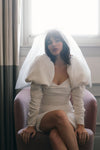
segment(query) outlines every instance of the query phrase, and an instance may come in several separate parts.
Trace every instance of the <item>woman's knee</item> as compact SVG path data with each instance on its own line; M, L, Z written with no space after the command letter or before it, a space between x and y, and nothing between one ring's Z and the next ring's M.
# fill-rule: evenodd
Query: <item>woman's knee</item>
M40 129L45 130L43 129L47 130L51 128L55 128L56 127L60 124L63 124L65 120L68 120L66 113L62 110L55 110L50 112L49 112L46 114L45 115L42 119L40 125Z
M56 123L59 124L60 122L60 124L64 122L64 121L68 121L68 118L66 114L63 110L57 110L55 115L56 119Z

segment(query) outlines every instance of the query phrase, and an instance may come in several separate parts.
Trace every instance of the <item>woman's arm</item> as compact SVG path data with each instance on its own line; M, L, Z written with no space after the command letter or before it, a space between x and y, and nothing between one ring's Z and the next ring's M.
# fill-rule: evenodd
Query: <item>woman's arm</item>
M42 90L42 89L41 85L36 84L32 83L31 85L31 89L30 93L31 95L31 99L29 105L28 120L28 126L35 126L36 120L37 114L38 116L41 101L43 95Z
M35 127L34 129L36 122L36 118L38 114L40 106L41 99L43 94L42 95L42 90L41 86L33 83L31 85L31 89L30 93L31 95L31 99L29 105L28 120L28 126L24 128L20 135L21 135L22 138L25 143L29 143L30 136L33 138L35 136L36 132Z
M86 130L85 131L84 120L84 113L85 111L83 99L83 95L85 88L85 86L83 85L81 86L80 86L76 88L75 87L72 91L72 95L73 105L75 111L75 115L77 126L76 131L75 129L75 133L77 137L79 140L78 140L80 144L85 144L85 142L89 140L89 136Z
M73 91L71 92L73 103L73 107L75 111L75 117L77 125L79 124L84 125L84 113L85 111L83 99L83 95L85 88L85 86L84 85L77 87L71 90Z

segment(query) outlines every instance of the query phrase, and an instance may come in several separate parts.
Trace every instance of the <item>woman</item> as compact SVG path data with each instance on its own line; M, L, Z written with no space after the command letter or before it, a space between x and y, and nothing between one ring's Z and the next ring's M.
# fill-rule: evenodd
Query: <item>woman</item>
M45 38L45 54L37 57L32 65L31 64L30 70L26 79L27 82L31 82L31 99L29 107L28 120L28 126L22 131L21 135L25 143L28 143L30 136L34 137L36 130L42 132L48 132L49 134L51 144L54 150L79 150L77 142L77 138L80 144L85 144L85 142L89 140L89 136L87 132L84 127L84 110L85 112L82 96L83 98L83 91L84 93L85 85L90 81L88 73L84 73L86 68L83 67L83 62L79 59L70 54L70 48L66 42L61 34L57 30L53 30L48 32ZM70 101L71 95L73 102L73 107Z

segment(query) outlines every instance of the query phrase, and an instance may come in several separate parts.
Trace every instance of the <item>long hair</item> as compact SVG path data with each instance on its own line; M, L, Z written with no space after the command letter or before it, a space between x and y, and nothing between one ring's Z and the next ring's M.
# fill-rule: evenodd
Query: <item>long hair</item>
M58 33L60 32L56 30L52 30L48 32L45 39L45 51L46 53L53 63L55 63L56 59L56 56L52 55L48 48L48 42L52 36L54 39L60 38L59 39L63 44L63 48L61 52L60 53L61 58L62 58L65 63L70 65L71 64L70 59L71 58L69 46L67 44L64 40L60 33Z

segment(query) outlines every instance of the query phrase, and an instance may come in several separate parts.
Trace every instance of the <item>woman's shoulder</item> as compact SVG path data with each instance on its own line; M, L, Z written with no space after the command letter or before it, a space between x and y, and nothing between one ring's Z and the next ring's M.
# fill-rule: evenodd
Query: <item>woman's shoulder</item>
M34 61L35 63L38 62L43 62L50 61L50 59L45 53L41 55L39 55L37 56Z
M77 57L72 55L71 58L71 65L69 65L67 71L69 75L72 87L74 87L79 86L85 84L83 85L90 84L91 76L90 70L87 68L86 69L87 65L86 67L85 65L80 58Z
M82 61L80 57L77 57L73 55L71 57L71 65L68 67L72 70L70 71L77 71L78 70L77 74L78 72L78 75L80 70L80 73L85 73L87 69L88 72L89 71L91 70L89 70L87 65L84 64L86 63Z
M81 60L80 57L79 57L72 55L71 56L71 64L74 65L72 64L76 64L80 65Z
M54 73L54 66L52 62L51 62L49 58L46 54L42 54L44 55L37 56L31 66L28 73L26 80L26 82L33 82L39 84L49 85L52 79L53 79Z
M45 54L40 55L36 56L34 60L33 61L30 66L29 71L30 72L35 69L41 69L39 68L49 65L47 64L52 64L52 62L51 62L49 57Z

